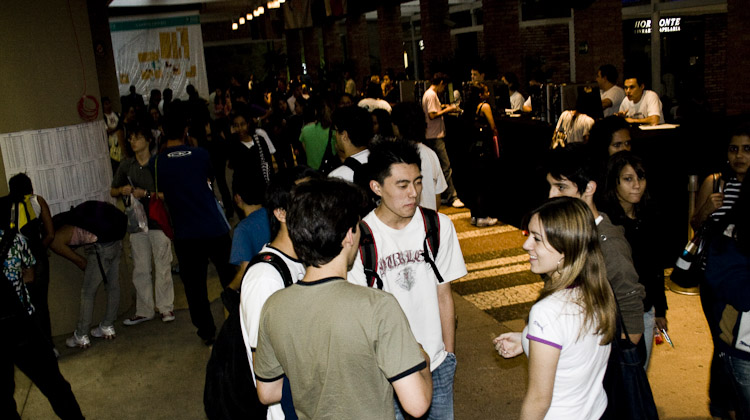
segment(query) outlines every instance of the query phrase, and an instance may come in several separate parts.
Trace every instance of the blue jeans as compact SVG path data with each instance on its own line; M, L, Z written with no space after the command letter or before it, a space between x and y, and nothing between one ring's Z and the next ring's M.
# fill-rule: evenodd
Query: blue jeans
M456 367L456 356L452 353L448 353L446 358L435 371L432 372L433 390L431 405L427 413L419 419L434 420L453 420L454 416L453 397L453 386ZM396 420L414 419L402 411L401 407L394 395L395 414Z
M732 356L722 352L719 357L723 360L724 367L729 377L735 395L737 420L750 420L750 360L747 360Z
M644 330L643 339L645 340L646 352L646 357L644 365L644 370L647 370L649 363L651 355L654 342L655 320L655 308L652 306L650 310L644 313L643 317L644 321Z
M120 300L119 270L122 241L103 243L97 243L84 246L87 262L81 293L80 313L76 331L79 337L88 334L92 321L95 296L100 285L104 282L105 289L107 294L107 301L104 319L100 322L101 326L109 327L113 325L116 318ZM105 282L102 276L102 269L107 278ZM102 265L100 269L97 251Z

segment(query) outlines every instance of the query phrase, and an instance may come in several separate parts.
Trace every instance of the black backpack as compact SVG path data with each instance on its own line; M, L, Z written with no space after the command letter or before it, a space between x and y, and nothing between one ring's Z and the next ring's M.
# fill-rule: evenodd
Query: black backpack
M226 289L221 295L223 302L229 313L218 335L206 368L206 378L204 392L204 409L209 420L258 419L266 419L267 407L259 401L253 380L240 323L240 295L237 291ZM293 284L292 276L286 264L279 255L268 252L261 252L250 261L245 273L254 265L261 262L270 264L281 274L286 288Z
M382 280L378 274L378 254L377 249L372 232L368 224L364 220L360 222L361 233L361 237L359 249L367 281L368 286L383 289L383 284ZM443 283L444 280L439 272L434 260L437 255L440 243L440 225L438 215L436 211L419 206L419 209L422 213L425 231L425 238L423 244L423 256L426 262L430 264L436 276L439 283Z

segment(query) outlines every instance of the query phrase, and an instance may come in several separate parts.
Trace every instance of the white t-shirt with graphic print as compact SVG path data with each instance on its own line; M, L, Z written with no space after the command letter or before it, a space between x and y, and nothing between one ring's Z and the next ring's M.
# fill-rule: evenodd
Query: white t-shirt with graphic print
M443 361L447 355L442 335L437 289L438 281L429 263L425 261L422 255L426 232L421 211L417 210L413 218L407 226L399 230L391 228L379 220L374 211L370 212L364 219L372 231L376 246L378 259L378 273L384 283L383 290L394 295L398 301L408 320L414 336L430 357L431 363L430 370L434 371ZM440 229L440 244L435 263L445 282L450 282L466 275L467 271L454 225L446 215L438 213ZM363 286L367 285L360 254L348 274L348 281Z

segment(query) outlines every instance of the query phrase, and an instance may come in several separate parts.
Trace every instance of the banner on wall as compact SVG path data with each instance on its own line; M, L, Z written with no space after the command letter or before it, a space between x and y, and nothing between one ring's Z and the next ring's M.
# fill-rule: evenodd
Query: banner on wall
M120 95L128 95L130 85L136 86L136 92L142 95L147 102L151 89L163 90L167 88L172 89L174 98L187 99L186 88L189 84L193 85L202 97L208 97L208 85L205 66L200 19L198 12L115 18L110 19L110 27Z

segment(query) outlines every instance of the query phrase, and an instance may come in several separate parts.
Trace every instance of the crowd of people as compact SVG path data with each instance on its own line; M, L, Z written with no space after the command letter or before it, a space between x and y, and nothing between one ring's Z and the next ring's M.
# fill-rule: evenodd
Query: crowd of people
M102 98L113 177L110 195L123 201L127 216L107 203L88 202L53 219L43 198L34 194L30 179L22 174L10 179L10 194L2 204L8 215L0 248L10 246L3 272L12 288L9 301L19 309L0 317L3 327L29 338L8 357L37 383L61 418L83 418L69 386L58 370L51 338L46 290L49 280L48 247L85 271L79 320L67 346L87 348L93 338L114 339L119 300L119 262L125 229L129 232L137 310L122 323L131 327L158 317L165 323L175 320L172 257L174 248L192 322L205 345L216 343L216 323L210 311L206 285L208 262L214 263L222 286L236 300L245 352L266 418L453 418L453 380L456 368L454 308L450 283L468 274L455 227L439 206L464 207L453 182L444 118L451 114L462 120L472 179L488 178L501 155L500 133L481 69L474 68L463 105L441 103L449 76L436 72L419 103L400 102L390 74L371 77L363 96L349 77L340 92L318 91L298 80L248 90L236 84L216 89L206 101L189 85L186 100L173 99L173 91L152 91L147 105L133 87L121 100L123 115L114 112L109 98ZM529 381L521 418L612 418L603 381L614 341L628 342L639 347L641 367L647 369L654 337L668 330L663 268L654 239L661 217L647 188L649 172L642 159L631 151L630 125L662 123L661 107L637 76L626 75L624 90L617 86L617 70L605 64L598 71L603 119L590 118L583 103L560 118L545 165L550 200L528 213L526 250L533 273L543 276L544 286L531 310L525 331L503 334L492 341L500 356L510 358L525 352L529 359ZM716 348L712 368L711 411L717 418L750 416L750 389L741 378L750 360L743 329L750 255L746 236L750 191L744 178L750 163L750 129L744 126L731 133L727 149L728 169L702 183L692 224L696 229L709 223L703 304ZM495 226L490 189L478 184L463 193L474 227ZM93 297L102 283L108 294L106 316L92 328ZM515 75L503 75L514 108L526 109ZM15 403L0 408L14 418ZM73 249L83 245L86 258Z

